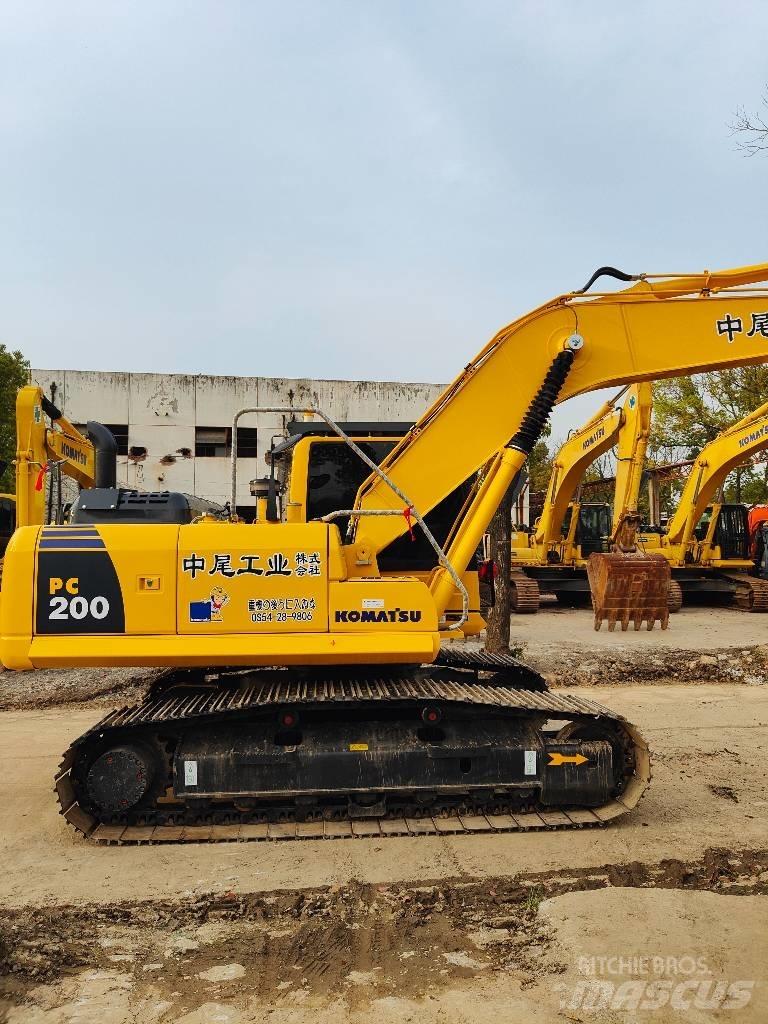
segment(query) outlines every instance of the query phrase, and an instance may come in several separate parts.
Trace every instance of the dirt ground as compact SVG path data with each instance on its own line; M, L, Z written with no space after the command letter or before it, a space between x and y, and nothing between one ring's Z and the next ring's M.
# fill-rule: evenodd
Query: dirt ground
M768 1019L768 794L764 783L768 740L768 686L761 685L768 646L768 620L735 612L684 609L666 633L595 634L588 613L552 611L513 620L513 633L526 647L525 656L558 685L567 682L638 724L653 750L653 784L638 809L611 828L546 833L101 848L74 835L57 814L51 783L60 752L110 706L132 698L138 683L130 674L44 673L0 677L0 855L0 1021L27 1024L273 1021L278 1024L351 1020L452 1022L709 1021L759 1022Z

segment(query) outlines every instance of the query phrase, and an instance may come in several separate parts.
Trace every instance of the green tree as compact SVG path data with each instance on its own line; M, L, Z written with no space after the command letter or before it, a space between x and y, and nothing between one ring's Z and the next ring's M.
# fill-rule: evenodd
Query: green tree
M533 448L527 464L529 496L529 520L531 525L541 513L553 466L553 454L549 449L546 438L551 435L551 428L548 424Z
M16 446L15 406L17 391L29 382L29 365L20 351L11 351L0 342L0 469L0 491L11 492L15 491L15 476L13 464Z
M553 457L548 447L546 440L540 439L534 446L528 461L529 485L532 491L546 491L552 471Z
M695 458L704 446L714 439L720 432L768 401L768 366L750 366L660 381L654 385L654 414L648 461L659 465ZM768 498L768 462L755 462L732 472L724 489L726 501L765 502Z

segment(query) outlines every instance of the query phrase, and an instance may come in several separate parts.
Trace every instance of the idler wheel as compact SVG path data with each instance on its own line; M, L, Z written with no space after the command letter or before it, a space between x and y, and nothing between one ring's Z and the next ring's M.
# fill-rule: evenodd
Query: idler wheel
M87 774L86 783L88 794L98 808L106 812L126 811L135 806L147 794L152 778L152 766L150 757L139 749L129 746L118 746L110 749L101 754L92 764Z

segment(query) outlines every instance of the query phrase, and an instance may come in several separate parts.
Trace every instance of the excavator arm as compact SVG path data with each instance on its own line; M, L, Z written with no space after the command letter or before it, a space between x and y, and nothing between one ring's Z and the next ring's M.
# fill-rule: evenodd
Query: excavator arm
M364 515L379 510L402 511L403 494L421 517L460 483L483 469L483 478L446 554L456 573L465 570L507 488L523 466L554 405L578 394L622 383L636 382L768 361L768 288L744 286L768 281L768 264L715 273L643 278L628 289L594 296L574 292L558 297L502 329L465 368L383 463L384 476L372 475L359 490L355 507L363 514L345 557L350 575L376 575L375 555L409 528L405 517ZM453 575L444 567L433 576L431 588L439 614L443 614L454 589Z
M702 516L731 471L757 453L768 448L768 402L724 431L702 449L695 462L687 479L675 514L669 522L665 542L671 545L679 545L683 548L690 544L694 536L694 531Z
M622 409L624 424L618 436L616 477L613 510L613 540L628 516L636 516L640 489L651 425L652 409L652 385L645 380L631 389Z

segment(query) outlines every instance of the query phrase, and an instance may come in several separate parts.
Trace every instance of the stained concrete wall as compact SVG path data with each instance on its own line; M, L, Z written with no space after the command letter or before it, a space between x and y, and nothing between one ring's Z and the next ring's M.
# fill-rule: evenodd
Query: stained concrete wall
M195 427L230 427L236 410L254 406L291 406L300 409L304 403L317 406L337 420L415 421L443 390L439 384L182 375L35 369L31 376L71 421L80 424L89 419L128 426L130 447L146 449L146 458L118 457L118 484L145 490L180 490L223 503L230 495L230 465L228 457L195 457ZM282 433L287 416L276 414L252 414L241 417L240 426L258 428L257 457L238 460L238 505L253 505L248 489L249 479L267 474L264 455L269 449L272 436Z

